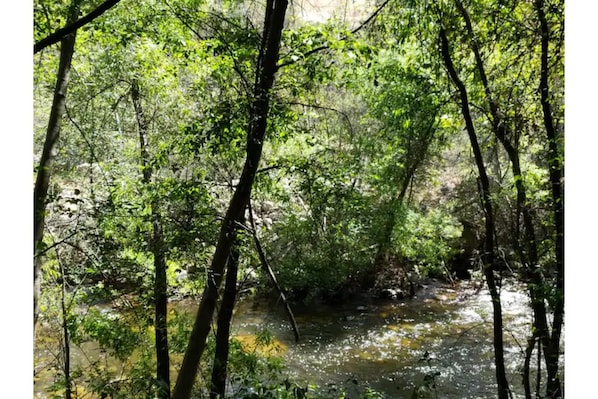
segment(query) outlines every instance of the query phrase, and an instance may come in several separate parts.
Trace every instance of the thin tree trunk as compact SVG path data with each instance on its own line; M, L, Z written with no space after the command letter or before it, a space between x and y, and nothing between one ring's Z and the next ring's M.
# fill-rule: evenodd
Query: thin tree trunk
M536 381L536 399L540 399L542 398L541 391L542 369L541 371L542 365L542 361L541 363L542 355L542 346L539 341L538 346L537 362Z
M550 352L549 343L550 334L547 319L547 313L543 288L546 283L538 266L539 261L538 256L537 245L532 216L527 201L527 196L520 164L519 152L509 138L509 127L503 120L498 106L492 94L476 38L474 34L470 18L468 13L460 0L455 0L456 5L464 20L470 39L471 46L475 57L476 65L488 102L492 119L493 132L501 143L509 158L513 169L513 177L517 193L517 209L522 212L524 227L524 251L518 250L524 266L524 272L534 315L533 328L533 335L539 338L544 348L545 358L547 369L551 360L547 354Z
M535 345L537 336L534 332L531 337L528 338L528 345L525 351L525 356L522 375L522 383L524 387L525 399L532 399L530 375L531 359ZM540 343L537 345L540 346Z
M299 330L293 313L289 303L288 302L286 296L273 271L268 261L264 250L258 237L255 224L250 199L248 206L250 222L252 229L252 233L260 261L264 270L269 276L271 281L278 292L284 306L294 333L295 341L298 342L300 338Z
M70 336L68 328L68 316L65 298L66 298L66 280L63 261L62 263L59 255L58 248L56 248L56 254L60 270L61 288L61 307L62 319L63 341L63 368L65 388L65 399L72 399L72 382L70 372Z
M59 65L51 110L42 153L37 170L37 174L34 189L34 313L34 333L37 322L39 309L39 299L41 292L41 268L43 261L43 256L35 256L41 249L45 224L46 201L57 143L59 139L62 119L65 109L67 88L69 83L71 63L76 39L76 30L63 38L61 44ZM69 21L75 21L79 11L79 1L75 0L71 7Z
M227 371L229 352L229 347L230 329L237 293L237 280L239 256L238 242L232 246L226 269L226 278L224 291L218 315L215 352L213 365L210 395L210 399L225 398Z
M154 259L154 295L155 317L155 340L157 364L156 376L158 387L158 399L170 399L170 367L168 345L167 320L167 286L165 248L162 230L161 216L158 210L158 204L156 200L151 200L152 233L150 244ZM131 94L139 129L140 148L143 183L146 187L150 185L153 171L149 163L148 144L148 126L142 106L138 82L133 80L131 90Z
M500 294L497 288L494 276L495 263L494 254L494 223L489 181L470 112L467 92L455 69L450 55L447 36L442 26L440 32L441 50L444 61L451 79L458 89L460 96L462 112L478 170L482 203L485 215L485 245L483 257L483 270L492 300L493 310L495 365L499 399L508 399L510 394L504 362L503 326Z
M540 85L541 101L544 123L548 140L549 177L552 191L555 229L556 287L553 315L552 332L550 338L550 344L545 353L547 360L547 371L548 377L546 394L550 398L561 398L563 394L558 374L561 331L564 320L564 197L562 187L562 183L564 176L564 169L560 156L558 139L552 116L551 106L549 98L548 71L548 57L550 34L548 25L544 11L544 0L536 0L535 5L540 24L541 42L541 62Z
M167 269L162 231L162 227L160 214L156 211L156 207L152 206L153 226L153 238L152 243L154 255L155 280L154 285L155 317L155 325L157 366L158 398L162 399L166 399L170 398L170 368L168 338L167 319L167 304L168 300L167 291L167 280L166 273Z
M287 8L288 0L276 0L273 4L273 10L267 10L266 14L271 14L267 29L262 36L266 43L258 81L256 85L250 113L250 122L247 141L247 154L245 164L239 182L231 200L221 227L218 241L209 271L206 286L203 293L189 341L173 393L173 399L189 399L209 332L221 281L227 259L236 236L238 225L243 219L243 214L249 200L254 179L260 162L267 123L267 119L270 101L270 93L274 80L279 53L280 42Z

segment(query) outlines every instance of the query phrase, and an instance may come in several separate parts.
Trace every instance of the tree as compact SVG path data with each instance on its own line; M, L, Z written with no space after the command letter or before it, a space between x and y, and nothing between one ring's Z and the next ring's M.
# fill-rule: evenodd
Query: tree
M548 378L547 393L551 398L557 398L562 396L558 372L558 363L562 325L564 321L564 202L563 189L564 169L559 148L560 139L557 135L551 107L548 78L549 72L548 54L549 50L550 34L548 23L545 14L543 0L536 0L534 3L540 24L541 42L541 51L540 88L543 118L548 144L548 163L553 205L555 232L555 239L556 277L553 324L548 353L545 348L545 355L547 359Z
M438 130L439 117L443 107L439 98L438 88L433 85L432 78L423 72L418 71L418 65L410 65L398 55L392 54L396 58L382 63L378 68L373 67L374 81L381 85L379 97L369 104L373 112L382 123L376 142L380 146L374 150L371 156L374 161L382 163L379 158L388 158L383 147L392 148L393 153L390 157L390 163L384 166L378 183L383 191L390 190L390 199L388 204L389 214L383 229L374 264L379 268L388 262L388 253L391 248L393 230L400 221L397 213L404 204L409 188L413 183L417 172L421 170L432 155L430 153L437 150L434 145L441 142Z
M218 241L209 272L207 284L204 290L189 341L173 393L173 399L189 399L192 388L208 334L226 262L229 256L238 228L238 224L242 222L243 214L250 197L251 190L260 161L267 125L267 121L270 99L270 90L274 82L274 76L278 59L281 36L288 2L284 0L275 0L267 3L264 21L264 28L261 48L251 108L250 123L247 133L247 156L241 177L229 205L224 219L222 223Z
M441 25L439 35L442 56L451 79L457 88L460 96L460 103L468 134L478 170L480 184L479 188L485 216L485 237L484 252L482 256L482 266L492 300L494 327L494 346L496 373L499 399L508 399L510 392L506 374L504 359L503 328L502 311L500 294L497 288L494 273L496 269L494 235L495 228L493 211L490 192L490 186L483 157L481 152L470 111L467 90L458 75L451 58L448 41L445 30Z
M65 111L66 97L69 82L71 65L76 37L76 31L66 36L61 42L60 57L53 100L44 143L43 151L37 169L37 175L34 190L34 315L34 329L37 323L39 308L39 300L41 289L41 275L42 257L40 253L43 248L43 236L46 212L46 200L52 172L52 164L57 143L59 139L63 115ZM74 0L71 6L68 20L73 21L78 16L80 0Z
M161 215L158 210L158 202L154 199L150 205L152 221L152 232L149 246L152 251L154 259L154 285L155 323L157 370L158 398L170 398L170 366L168 344L167 321L167 287L165 251L165 245L162 230ZM131 94L139 129L139 134L141 161L141 168L143 176L142 181L145 186L150 186L152 178L152 168L148 153L147 145L149 137L148 126L142 106L138 80L133 80L131 88Z
M547 394L551 397L560 397L560 386L557 375L560 339L554 340L555 335L560 337L560 326L562 322L562 303L556 305L552 333L547 321L546 296L546 288L550 283L543 275L542 268L538 267L540 261L533 217L528 198L526 186L526 179L522 171L518 144L519 140L512 131L513 124L504 110L509 104L501 107L497 100L497 95L492 92L477 38L476 39L469 14L460 0L454 0L457 8L464 21L469 42L475 58L475 65L486 97L493 132L504 148L511 163L514 185L517 191L517 222L521 213L523 220L523 245L519 245L515 239L515 246L523 266L523 273L528 286L534 318L532 335L540 339L544 353L548 377ZM535 5L540 23L541 35L541 66L540 80L541 102L548 139L548 154L551 186L553 195L553 204L561 203L560 183L561 179L558 144L555 134L547 91L548 73L549 68L547 59L548 43L548 33L543 31L548 26L542 10L542 5L536 2ZM555 208L555 236L556 275L557 303L562 296L562 282L558 282L562 275L562 243L558 243L558 237L562 237L563 232L558 219L561 215L562 209ZM559 183L552 184L554 178Z
M514 184L517 191L517 221L521 213L523 217L524 233L524 248L517 244L517 248L524 267L524 272L528 280L528 284L534 317L533 329L534 335L542 340L545 354L549 351L548 344L548 328L546 318L546 312L542 290L544 280L537 265L539 260L534 225L531 212L529 208L525 185L521 168L519 152L511 140L510 124L500 116L504 113L500 111L490 87L476 37L475 37L469 15L460 0L455 0L456 6L464 20L471 45L475 58L475 63L486 97L491 116L492 130L504 148L511 163ZM525 384L529 384L528 379Z

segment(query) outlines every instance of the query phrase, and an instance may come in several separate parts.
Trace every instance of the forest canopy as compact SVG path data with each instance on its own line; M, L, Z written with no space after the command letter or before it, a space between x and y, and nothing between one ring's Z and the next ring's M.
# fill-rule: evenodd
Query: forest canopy
M282 302L296 341L301 341L301 319L294 318L294 306L342 305L357 297L399 300L415 297L434 280L456 288L473 281L491 297L492 391L501 399L512 395L564 397L565 239L565 13L563 0L491 1L482 0L319 2L208 0L34 0L33 9L34 313L36 392L61 397L260 397L325 397L320 390L293 381L254 348L277 342L267 331L257 337L253 350L232 332L233 315L245 298L273 298ZM521 345L520 376L514 379L505 358L508 320L501 292L513 283L526 295L527 333ZM99 356L83 364L78 353L93 346L101 349ZM414 389L414 396L436 387L433 375ZM194 314L184 314L175 307L186 300L194 301ZM387 397L365 386L359 397ZM121 362L122 369L107 368L108 360ZM39 354L54 353L52 360Z

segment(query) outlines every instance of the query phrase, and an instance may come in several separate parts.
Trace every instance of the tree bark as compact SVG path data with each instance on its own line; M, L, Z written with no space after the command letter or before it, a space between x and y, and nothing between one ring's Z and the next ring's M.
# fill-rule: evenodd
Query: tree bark
M155 339L157 366L156 371L156 378L158 386L158 399L170 399L170 367L168 345L167 320L167 279L166 274L167 268L165 256L165 246L162 231L161 217L156 199L151 201L152 233L150 240L150 246L154 259L154 296L155 318ZM139 129L139 133L142 175L143 186L149 187L153 173L147 148L149 131L142 105L138 82L133 80L131 90L131 94Z
M212 372L212 376L210 394L210 399L225 398L227 371L229 352L229 342L231 322L237 294L237 280L239 256L238 241L233 246L227 263L226 278L223 296L218 315L215 352Z
M441 27L440 32L441 52L450 77L459 92L462 112L478 171L482 204L485 215L485 237L484 253L482 257L484 273L491 297L493 308L493 327L496 376L499 399L508 399L510 394L504 362L504 353L502 309L499 292L497 288L494 276L495 263L494 254L494 221L492 205L490 195L490 188L489 181L470 112L467 91L455 69L451 58L445 30Z
M62 117L65 111L66 97L70 76L71 63L76 39L76 30L63 38L61 44L59 65L51 110L42 153L37 170L37 174L34 189L34 313L34 333L37 322L39 309L39 299L41 292L41 268L43 261L43 256L35 256L41 249L45 224L46 202L56 148L60 135ZM75 20L79 10L79 1L74 1L70 11L70 20Z
M250 113L250 123L248 131L246 160L239 182L230 202L220 230L218 241L209 271L206 286L203 293L189 341L173 393L173 399L189 399L210 328L219 288L227 259L236 236L238 225L243 219L245 209L249 200L254 179L261 157L267 124L267 119L270 101L270 93L274 80L279 53L280 42L287 8L288 0L276 0L273 4L269 23L263 35L266 44L258 80L256 85Z
M549 178L552 192L555 229L556 285L553 314L552 333L550 337L550 344L545 353L547 360L547 370L548 378L546 395L551 398L561 398L563 394L558 374L561 331L564 320L564 198L562 184L564 177L564 169L559 150L559 142L553 120L549 95L548 72L549 72L548 57L550 33L544 10L544 0L535 0L535 6L540 24L541 42L541 51L540 92L544 123L548 140L548 154Z

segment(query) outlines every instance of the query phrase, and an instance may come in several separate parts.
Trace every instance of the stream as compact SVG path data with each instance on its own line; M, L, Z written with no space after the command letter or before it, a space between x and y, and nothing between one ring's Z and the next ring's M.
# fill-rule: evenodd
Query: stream
M469 283L454 287L435 282L423 287L414 298L402 300L361 300L337 306L325 305L294 309L301 336L300 342L296 343L281 304L275 312L247 303L242 304L235 316L236 334L252 334L264 325L285 348L284 358L292 377L322 386L342 386L350 394L353 382L364 383L389 398L411 398L415 388L423 383L425 376L437 374L434 378L439 398L449 399L489 398L496 397L492 335L492 304L486 289L477 290ZM519 368L523 365L526 337L530 330L531 317L526 294L522 286L504 285L501 294L505 325L505 358L514 397L523 397Z
M241 339L251 336L266 328L274 338L292 380L327 387L342 387L347 393L347 398L352 398L351 392L366 385L390 398L411 399L415 389L427 379L433 378L437 391L425 397L444 399L496 398L492 336L492 305L486 288L476 289L471 282L463 282L453 286L438 282L430 282L419 290L414 298L399 300L357 299L344 304L293 307L301 338L297 344L282 305L249 299L240 302L235 312L232 333ZM531 314L523 287L510 283L503 286L501 294L505 326L505 358L509 381L515 398L523 398L520 370L523 364L526 338L530 330ZM182 311L195 312L198 301L184 300L173 305ZM44 398L40 384L36 383L36 398Z

